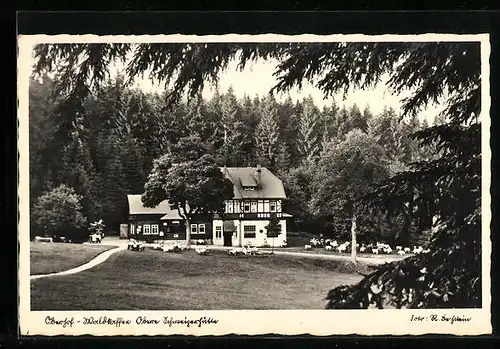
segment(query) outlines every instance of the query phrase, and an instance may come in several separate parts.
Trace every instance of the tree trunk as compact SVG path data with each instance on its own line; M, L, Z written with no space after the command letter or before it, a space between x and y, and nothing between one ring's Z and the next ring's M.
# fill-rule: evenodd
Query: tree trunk
M409 214L403 213L403 220L404 218L403 226L401 230L397 235L395 241L396 239L397 244L401 245L402 246L408 244L408 243L410 236L410 228L411 222Z
M188 246L190 243L191 235L191 231L190 222L187 218L185 221L186 229L186 242Z
M351 258L353 263L356 264L356 256L357 252L356 247L356 217L354 213L352 217L351 234Z
M241 219L237 229L237 233L238 239L239 247L243 247L243 237L242 224Z

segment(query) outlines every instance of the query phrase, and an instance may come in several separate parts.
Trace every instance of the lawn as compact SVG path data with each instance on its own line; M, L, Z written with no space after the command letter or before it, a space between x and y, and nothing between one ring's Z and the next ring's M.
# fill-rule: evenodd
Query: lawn
M288 247L302 247L302 249L305 244L309 244L311 239L318 236L313 234L305 232L287 232L287 239Z
M274 248L275 251L281 251L296 252L312 254L332 255L343 256L351 256L350 252L343 253L333 250L327 251L323 248L313 248L310 250L306 250L302 247L288 247L284 248ZM383 260L388 262L401 260L407 258L413 254L399 255L394 252L390 254L382 254L362 253L358 252L356 257L363 258L369 258L373 260ZM267 248L264 250L271 250L271 248Z
M101 253L114 247L112 246L82 244L58 243L47 243L31 242L30 247L30 275L46 274L63 271L79 266L89 261Z
M269 309L322 309L326 304L325 297L330 289L342 284L352 284L361 280L362 276L354 271L352 266L345 262L286 256L269 255L246 257L232 257L222 252L214 252L208 256L199 256L193 250L178 254L147 250L143 252L121 251L110 257L106 262L86 271L72 275L33 280L31 284L31 302L32 310L190 310ZM367 272L367 266L359 266L361 272Z

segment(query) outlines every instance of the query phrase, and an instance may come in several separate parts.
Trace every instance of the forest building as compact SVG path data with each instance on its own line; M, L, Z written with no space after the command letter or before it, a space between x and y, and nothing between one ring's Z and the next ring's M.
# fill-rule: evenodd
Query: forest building
M282 211L283 201L287 198L282 181L267 168L258 166L259 167L222 167L221 170L224 174L233 184L233 199L225 201L225 210L223 215L196 215L191 222L191 240L203 240L208 244L223 246L242 246L250 244L257 247L274 245L281 246L285 244L287 239L287 218L293 217ZM129 237L147 241L168 240L186 241L186 229L184 220L176 209L172 208L168 201L164 201L154 208L147 208L143 206L140 195L128 195L129 213L128 231ZM276 215L281 226L281 233L273 239L269 237L265 228L269 221L271 215Z

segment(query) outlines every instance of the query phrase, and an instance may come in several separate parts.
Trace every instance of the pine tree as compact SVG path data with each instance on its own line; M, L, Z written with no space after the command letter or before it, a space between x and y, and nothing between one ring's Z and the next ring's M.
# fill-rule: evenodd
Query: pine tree
M371 110L369 105L367 103L364 109L362 117L363 117L363 121L366 123L366 127L369 129L371 123L374 117L374 115ZM367 130L364 131L367 132Z
M257 163L257 154L255 132L258 122L258 118L259 102L258 98L252 100L249 96L245 95L243 98L240 117L243 124L243 128L242 133L244 137L243 145L241 145L242 159L242 166L250 166Z
M252 142L251 130L245 122L245 116L239 103L231 87L226 93L222 98L220 104L221 126L221 134L223 143L219 151L220 155L219 157L224 159L223 163L229 166L234 166L238 167L245 166L249 155L247 151L251 152Z
M356 128L361 130L361 131L366 133L368 129L368 125L367 114L362 114L357 104L353 104L349 111L349 115L351 120L352 128L354 129Z
M339 109L334 101L330 107L324 107L321 116L322 133L321 134L321 143L320 147L322 152L327 150L329 145L333 140L337 138L338 132L338 115Z
M297 147L298 127L299 120L297 111L292 100L290 96L288 95L284 102L279 104L278 108L279 116L279 126L281 133L281 138L285 146L290 158L290 162L289 165L298 165L300 161L301 154L299 152Z
M81 201L83 214L91 220L95 218L96 211L94 201L96 198L91 195L92 191L92 184L91 179L94 174L94 167L91 161L88 146L82 139L81 119L77 119L73 129L71 142L66 147L63 151L63 158L62 156L63 167L59 178L55 181L61 184L65 184L69 187L74 189L77 195L82 197Z
M343 105L343 106L340 110L338 116L338 132L337 137L341 140L345 139L345 135L353 129L352 118L351 120L349 112L347 109L345 105Z
M284 141L280 141L278 147L276 158L276 170L279 177L284 174L288 172L291 166L291 155L289 151L288 150L286 143Z
M310 163L315 161L319 153L319 144L320 140L319 135L319 128L320 116L318 111L311 96L304 99L302 105L302 110L299 117L299 123L297 144L299 151L302 156L302 161Z
M277 110L276 105L274 100L269 96L261 102L259 110L260 112L260 119L255 131L255 136L258 158L262 165L274 169L279 138L279 131Z
M31 79L29 86L29 158L30 184L30 207L43 192L53 188L54 176L59 166L61 160L59 155L62 147L61 141L57 139L55 130L57 127L56 121L53 116L56 103L56 99L53 95L54 89L54 82L49 76L45 75L38 79Z
M446 123L446 116L441 113L439 113L434 117L433 126L437 126L442 125Z

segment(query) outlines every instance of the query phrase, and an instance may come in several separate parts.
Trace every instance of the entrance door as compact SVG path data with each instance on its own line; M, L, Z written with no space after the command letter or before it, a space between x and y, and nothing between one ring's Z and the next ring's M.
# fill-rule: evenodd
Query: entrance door
M232 246L232 237L233 233L231 232L224 232L223 237L224 242L224 246Z

